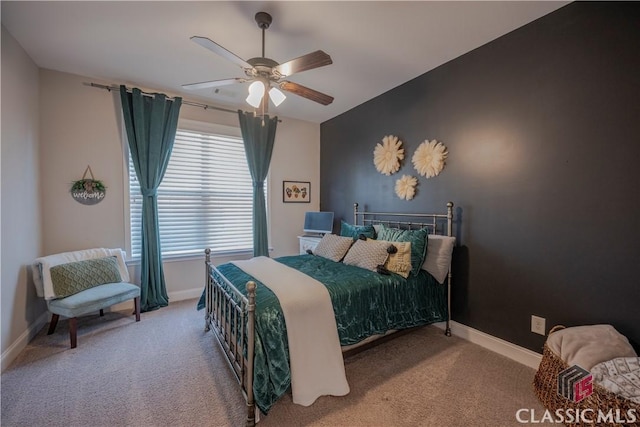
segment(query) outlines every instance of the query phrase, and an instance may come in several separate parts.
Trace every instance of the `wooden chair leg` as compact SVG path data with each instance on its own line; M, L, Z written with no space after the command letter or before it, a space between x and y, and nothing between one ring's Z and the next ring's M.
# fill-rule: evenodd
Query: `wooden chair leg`
M135 299L134 297L134 308L135 310L136 322L140 321L140 297L136 297Z
M77 318L74 317L69 319L70 341L71 345L70 346L72 349L77 347Z
M49 335L53 334L55 330L59 319L59 315L57 314L52 314L52 316L51 320L47 334Z

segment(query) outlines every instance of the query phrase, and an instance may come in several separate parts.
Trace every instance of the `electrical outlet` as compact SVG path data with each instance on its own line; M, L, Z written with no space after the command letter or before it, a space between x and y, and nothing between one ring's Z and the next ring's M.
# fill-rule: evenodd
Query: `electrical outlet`
M531 318L531 332L539 334L544 336L545 335L546 327L546 319L538 316L532 315Z

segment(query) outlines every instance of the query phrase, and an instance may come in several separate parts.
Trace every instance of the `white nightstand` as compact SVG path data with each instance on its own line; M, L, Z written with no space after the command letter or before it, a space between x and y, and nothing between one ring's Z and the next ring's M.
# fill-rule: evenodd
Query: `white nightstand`
M318 243L320 242L321 238L320 236L298 236L299 244L300 254L306 254L306 251L309 250L314 251Z

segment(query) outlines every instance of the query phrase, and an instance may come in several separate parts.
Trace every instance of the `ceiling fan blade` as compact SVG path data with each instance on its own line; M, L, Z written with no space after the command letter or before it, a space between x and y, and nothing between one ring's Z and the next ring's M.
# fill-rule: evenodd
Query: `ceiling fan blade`
M241 78L232 78L228 79L216 80L196 83L186 84L182 85L183 88L193 90L216 87L228 85L236 83L243 83L247 81L247 79Z
M308 99L314 101L323 105L328 105L332 103L334 99L333 97L306 87L294 82L284 81L279 83L279 87L283 90L287 91Z
M284 77L297 73L308 70L332 64L332 60L330 56L321 50L316 51L294 59L279 65L273 68L277 71Z
M205 37L196 36L192 36L190 39L201 46L217 54L238 65L243 68L253 68L249 63L223 47L209 39Z

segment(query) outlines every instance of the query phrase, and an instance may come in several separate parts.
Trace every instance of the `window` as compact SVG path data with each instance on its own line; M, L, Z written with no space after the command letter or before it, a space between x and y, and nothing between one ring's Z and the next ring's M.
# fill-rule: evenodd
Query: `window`
M233 128L225 129L226 133L236 133L237 135L224 135L220 132L190 130L201 126L193 125L187 130L182 121L177 131L172 154L163 181L158 190L158 212L162 253L163 258L202 255L205 248L210 248L214 254L253 251L252 214L253 186L245 155L243 142L238 129ZM129 155L129 185L131 240L131 257L140 258L141 246L141 221L142 199L132 160Z

